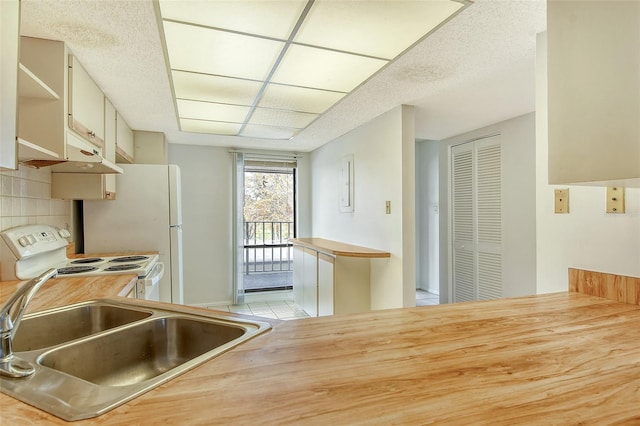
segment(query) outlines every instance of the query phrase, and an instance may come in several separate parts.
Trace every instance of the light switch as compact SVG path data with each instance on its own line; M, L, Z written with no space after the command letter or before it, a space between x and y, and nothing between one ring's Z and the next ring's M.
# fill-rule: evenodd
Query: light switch
M608 187L607 192L606 209L607 213L625 213L624 191L624 187Z
M555 189L555 213L569 213L569 189L568 188L564 189Z
M391 203L390 201L386 201L386 214L391 214Z

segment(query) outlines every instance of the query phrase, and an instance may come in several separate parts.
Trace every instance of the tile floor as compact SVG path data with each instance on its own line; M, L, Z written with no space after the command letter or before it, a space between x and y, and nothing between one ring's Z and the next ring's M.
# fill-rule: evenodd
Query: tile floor
M269 297L257 295L246 295L246 304L234 305L219 305L209 306L209 308L223 311L283 320L289 320L303 318L310 316L305 311L290 299L290 292L273 293ZM418 289L416 292L416 306L427 306L439 304L439 295Z
M308 317L309 315L291 300L285 300L249 301L247 303L238 305L221 305L211 306L208 308L219 310L242 314L251 315L268 318L284 320L290 320Z
M439 305L439 295L422 290L418 289L416 291L416 306L422 306Z

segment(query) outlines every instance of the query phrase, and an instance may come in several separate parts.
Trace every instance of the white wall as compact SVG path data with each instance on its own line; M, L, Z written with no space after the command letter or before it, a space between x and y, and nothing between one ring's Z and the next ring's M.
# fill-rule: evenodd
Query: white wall
M568 268L572 267L616 274L640 277L640 188L626 188L626 214L605 214L605 199L606 189L602 187L555 185L548 185L547 91L546 54L547 41L546 33L538 34L536 81L536 108L537 112L536 127L537 139L536 156L537 166L536 175L537 189L536 193L537 243L537 293L568 291ZM554 192L555 188L569 188L570 214L554 214Z
M231 207L232 185L232 158L227 148L210 147L175 144L169 144L169 163L180 165L182 181L183 231L184 293L185 304L203 305L221 303L231 303L233 294L232 289L232 218Z
M312 234L303 236L319 237L387 251L393 255L390 259L375 259L371 261L371 309L381 309L415 305L415 158L414 119L412 107L399 106L312 152L311 158ZM339 182L341 157L354 154L354 213L339 212ZM391 214L385 214L385 200L391 201Z
M418 288L438 294L439 290L439 141L425 141L416 141L416 251L417 275L416 284Z
M298 232L298 236L308 236L312 234L311 221L311 186L310 163L310 153L306 153L297 158L297 187L298 191L297 196L297 205L296 207Z
M450 301L451 275L450 265L451 251L449 244L450 233L449 214L450 193L448 188L450 169L450 146L495 134L500 134L502 146L502 220L503 296L508 297L536 294L536 204L535 125L535 113L530 113L445 140L440 149L440 302L445 303Z

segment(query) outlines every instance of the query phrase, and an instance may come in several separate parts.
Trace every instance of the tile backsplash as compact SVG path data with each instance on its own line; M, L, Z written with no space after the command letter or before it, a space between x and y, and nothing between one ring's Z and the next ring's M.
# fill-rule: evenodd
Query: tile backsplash
M17 171L0 171L0 230L26 224L48 224L69 229L72 224L71 217L72 201L66 200L51 199L51 170L47 168L36 169L20 165Z

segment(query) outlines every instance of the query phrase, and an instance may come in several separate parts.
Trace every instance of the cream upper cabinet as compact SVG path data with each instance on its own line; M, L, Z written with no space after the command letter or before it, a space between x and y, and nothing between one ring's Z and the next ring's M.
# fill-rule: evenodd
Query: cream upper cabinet
M0 140L0 169L17 169L17 162L16 128L17 118L17 92L19 25L19 16L20 4L18 0L2 0L0 4L0 17L2 24L0 28Z
M104 147L105 118L104 103L104 95L83 67L73 55L69 55L69 100L68 105L69 123L69 127L81 136L88 141L101 148Z
M120 163L128 163L130 164L134 162L134 133L130 127L121 115L117 112L116 123L117 128L116 147L116 160Z
M146 164L168 164L168 146L165 134L161 132L141 131L134 131L134 141L135 163Z
M548 1L547 7L548 66L549 184L578 183L600 185L640 186L640 1Z
M104 130L104 95L69 51L63 42L29 37L20 37L20 58L18 84L18 156L20 162L38 167L51 166L52 172L71 173L122 173L121 169L105 157Z
M32 163L36 166L52 164L58 161L64 161L66 157L66 118L67 114L66 101L67 80L66 78L67 56L62 42L25 37L20 37L20 71L18 83L19 89L18 116L19 161Z
M110 200L116 198L116 174L65 173L52 173L51 178L51 197L59 199L99 200L104 199ZM104 157L110 161L115 161L116 127L116 116L117 112L111 102L105 96L104 101Z

